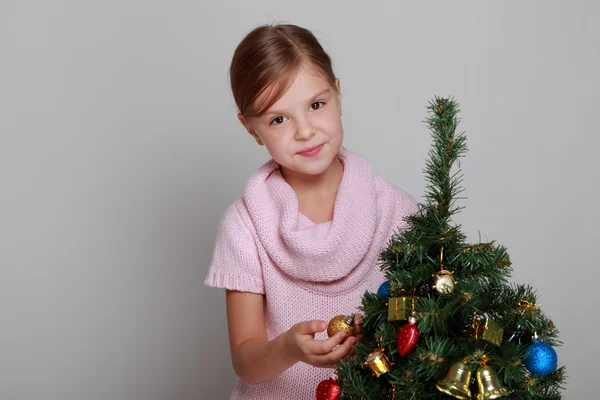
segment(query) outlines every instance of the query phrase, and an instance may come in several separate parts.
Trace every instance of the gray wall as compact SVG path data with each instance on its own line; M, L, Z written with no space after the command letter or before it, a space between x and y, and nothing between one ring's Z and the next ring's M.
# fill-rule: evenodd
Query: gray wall
M514 280L536 286L544 309L560 328L565 345L558 349L560 363L568 365L567 399L580 399L597 392L598 329L596 271L600 261L593 247L598 241L599 124L600 6L594 1L412 2L370 2L351 8L347 2L300 1L283 3L276 1L5 1L0 6L0 398L10 400L158 400L227 399L234 377L229 361L223 291L203 287L221 212L240 194L246 177L268 157L240 127L228 85L227 70L235 44L256 24L275 21L294 22L312 29L332 56L344 93L344 123L348 148L369 159L376 171L421 199L424 188L422 170L431 141L424 123L426 103L435 95L453 95L460 103L470 151L464 161L466 208L457 219L472 241L493 239L508 247L515 267Z

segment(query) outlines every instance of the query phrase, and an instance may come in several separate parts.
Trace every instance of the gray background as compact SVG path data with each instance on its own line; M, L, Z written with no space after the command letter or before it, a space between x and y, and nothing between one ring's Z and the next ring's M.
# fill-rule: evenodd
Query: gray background
M469 152L463 163L466 208L457 219L471 241L494 239L508 247L515 268L514 281L535 285L545 312L554 319L566 344L558 350L560 364L568 367L567 399L581 399L598 393L598 314L596 306L599 258L593 247L598 240L599 125L600 3L591 1L538 1L369 2L349 7L348 2L206 1L3 1L0 7L0 398L10 400L97 400L227 399L234 379L229 359L223 291L203 287L219 218L227 205L240 195L247 176L268 158L238 123L226 72L236 43L255 25L267 22L292 22L312 29L332 57L342 84L346 147L369 159L377 172L422 200L424 185L422 170L431 142L424 122L426 104L435 95L455 97L462 107L462 128L468 135Z

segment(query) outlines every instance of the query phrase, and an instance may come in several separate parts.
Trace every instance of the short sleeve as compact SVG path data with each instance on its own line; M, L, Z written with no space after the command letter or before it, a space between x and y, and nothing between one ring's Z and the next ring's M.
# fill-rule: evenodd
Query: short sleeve
M244 207L237 202L229 206L220 221L210 266L204 283L208 286L261 294L265 294L262 266L254 237L243 218L238 207Z

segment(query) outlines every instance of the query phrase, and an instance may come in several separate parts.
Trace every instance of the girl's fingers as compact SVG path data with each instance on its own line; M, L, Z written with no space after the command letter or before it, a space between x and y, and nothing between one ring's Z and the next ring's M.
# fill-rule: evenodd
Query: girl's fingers
M358 325L363 321L363 317L362 314L356 313L358 314L354 314L354 320L356 325Z
M306 334L313 335L324 330L327 326L327 323L325 321L317 320L311 320L309 321L305 321L301 323L297 324L299 332L302 334Z
M309 346L308 350L311 354L322 355L328 354L346 338L346 334L340 331L333 336L325 340L310 340L308 344Z
M361 332L360 325L361 324L363 320L363 316L360 314L355 314L354 321L354 327L358 336Z
M356 342L356 337L349 337L347 340L335 348L321 360L324 363L333 363L349 354L352 349L352 347Z

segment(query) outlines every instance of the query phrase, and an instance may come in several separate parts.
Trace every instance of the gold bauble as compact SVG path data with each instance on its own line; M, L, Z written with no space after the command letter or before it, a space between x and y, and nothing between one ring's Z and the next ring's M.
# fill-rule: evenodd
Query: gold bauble
M354 325L354 315L352 314L348 316L346 315L338 315L331 319L328 325L327 332L328 336L331 337L335 335L338 332L342 331L346 333L347 337L351 336L355 336L356 332Z
M434 275L435 283L433 287L441 294L448 294L453 292L456 282L452 272L445 270L443 270L438 272L438 273Z

